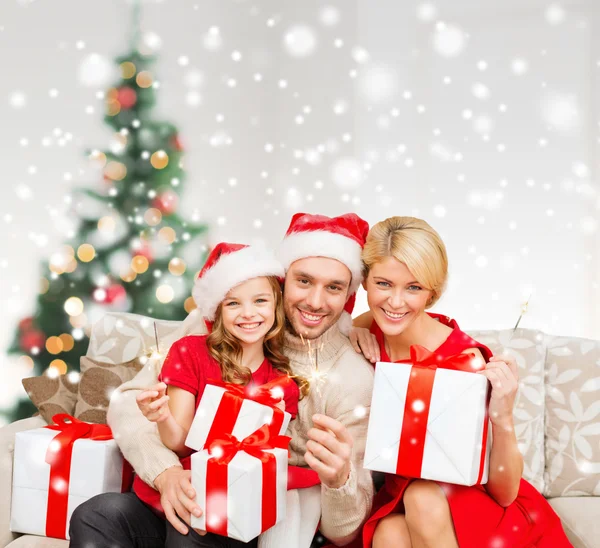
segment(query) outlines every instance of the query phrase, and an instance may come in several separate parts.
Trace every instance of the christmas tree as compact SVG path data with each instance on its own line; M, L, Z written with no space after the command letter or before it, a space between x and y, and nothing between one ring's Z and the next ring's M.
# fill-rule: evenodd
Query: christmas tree
M88 151L90 160L105 179L95 191L88 188L76 189L69 198L72 215L77 215L79 225L73 236L43 264L43 273L34 316L20 320L9 354L20 354L32 368L32 374L58 375L79 369L79 358L86 353L90 325L107 311L121 311L141 314L163 319L181 320L195 307L190 292L195 274L203 263L205 247L199 241L207 226L188 223L177 212L184 178L181 141L173 124L152 119L152 108L155 103L156 77L152 69L155 57L139 48L139 6L134 7L134 30L130 54L117 58L121 80L106 92L106 122L115 132L109 151ZM29 400L22 399L10 413L10 420L31 416L35 409Z

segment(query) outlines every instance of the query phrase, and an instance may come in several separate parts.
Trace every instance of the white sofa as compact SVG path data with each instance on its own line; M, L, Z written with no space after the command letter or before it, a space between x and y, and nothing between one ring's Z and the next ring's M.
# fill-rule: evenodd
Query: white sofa
M545 495L562 520L567 535L576 548L600 547L600 397L600 341L550 336L535 330L519 329L511 338L512 330L494 331L470 331L471 335L497 353L504 350L514 353L518 362L521 382L514 413L519 445L525 461L524 477ZM88 353L92 357L112 363L121 363L152 350L155 344L151 320L130 314L116 314L107 316L93 328ZM0 493L4 493L0 500L0 547L66 548L68 542L49 538L12 534L9 529L12 464L14 436L17 431L44 426L43 418L35 417L16 422L0 429ZM174 338L194 331L185 321L176 330L174 322L157 322L167 335L160 340L166 348Z

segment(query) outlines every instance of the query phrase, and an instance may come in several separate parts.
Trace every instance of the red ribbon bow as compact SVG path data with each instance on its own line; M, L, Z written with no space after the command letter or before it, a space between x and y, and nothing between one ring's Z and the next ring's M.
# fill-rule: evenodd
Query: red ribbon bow
M53 415L52 419L55 424L49 425L44 428L60 432L52 440L47 450L45 460L50 466L50 473L46 522L46 536L50 537L66 539L66 535L69 489L72 454L74 442L80 439L88 439L102 441L114 439L109 425L93 424L81 421L70 415L65 413ZM133 472L128 462L124 460L122 484L122 492L129 488Z
M438 368L456 370L473 373L481 369L473 354L459 354L447 357L434 353L419 345L412 345L410 349L410 360L412 364L406 396L403 421L396 467L396 474L407 477L417 478L421 477L428 418L435 375ZM487 405L483 430L479 472L477 483L480 483L483 475L487 443L488 422ZM420 402L419 406L414 404Z
M222 388L226 390L220 403L210 428L204 447L208 447L213 441L225 434L230 434L233 430L245 398L269 407L273 408L273 415L270 426L274 434L279 434L284 420L284 411L274 406L282 401L284 391L290 382L295 382L287 375L283 375L261 386L243 385L228 383L218 380L210 380L209 383ZM277 391L281 392L280 396L275 395Z
M268 425L264 425L249 436L240 441L234 436L230 434L225 434L211 442L208 448L211 458L207 461L206 480L206 530L224 536L228 534L227 504L228 472L228 465L238 452L242 451L260 460L262 464L262 516L261 531L265 531L276 523L277 517L277 464L275 454L264 452L268 449L280 448L287 450L291 438L286 436L274 435Z

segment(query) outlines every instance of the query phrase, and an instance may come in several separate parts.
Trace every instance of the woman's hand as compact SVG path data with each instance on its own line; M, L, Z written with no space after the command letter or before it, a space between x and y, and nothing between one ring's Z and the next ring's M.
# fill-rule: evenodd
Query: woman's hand
M167 385L161 382L143 391L136 397L136 401L141 412L149 421L156 423L166 421L171 415L168 403L170 398L166 394Z
M477 372L483 375L490 381L492 388L491 398L489 404L489 411L490 419L493 425L512 430L513 426L513 409L518 387L518 378L517 365L515 360L512 356L504 355L493 356L487 364L485 370Z
M358 327L353 327L349 335L350 342L356 351L363 354L371 363L375 363L380 360L380 349L376 337L371 333L369 329Z
M285 401L286 400L282 400L276 404L275 403L275 407L279 408L281 411L285 411L286 406Z

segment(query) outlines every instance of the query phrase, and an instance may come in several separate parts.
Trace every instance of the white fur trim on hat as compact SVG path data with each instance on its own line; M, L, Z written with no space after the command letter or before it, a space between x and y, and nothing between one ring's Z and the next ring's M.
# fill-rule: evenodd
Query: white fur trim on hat
M275 257L273 253L262 246L253 245L221 256L216 264L205 272L202 277L196 279L192 293L195 302L202 315L210 321L214 321L217 308L232 288L246 281L257 277L270 276L284 277L285 273L283 266Z
M296 232L285 237L278 250L277 256L287 271L292 263L298 260L310 257L324 257L338 260L350 270L352 277L348 295L355 293L362 282L362 270L363 266L361 258L362 249L359 243L348 237L323 230Z

